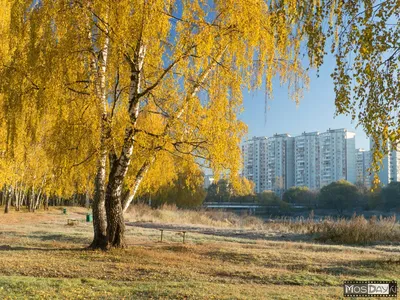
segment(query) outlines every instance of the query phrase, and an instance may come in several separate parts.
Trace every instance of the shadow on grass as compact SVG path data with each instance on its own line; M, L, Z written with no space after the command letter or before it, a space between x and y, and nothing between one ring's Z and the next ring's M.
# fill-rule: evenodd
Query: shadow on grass
M61 233L51 234L45 231L37 231L35 232L26 233L8 232L1 232L0 234L4 236L17 237L25 238L34 240L47 241L55 241L68 243L81 244L87 244L91 242L89 237L72 235L64 234Z
M58 241L62 242L86 244L90 242L90 239L85 237L81 237L65 235L61 234L54 234L48 235L44 234L44 235L33 236L30 238L35 238L39 239L43 241Z
M341 276L339 275L346 276L359 276L357 277L364 276L375 276L376 274L376 270L374 269L365 269L351 268L343 266L335 266L331 267L323 268L316 271L319 273L324 273L336 276Z
M233 263L243 263L247 264L252 263L256 263L260 261L257 257L252 254L247 253L243 253L220 251L211 251L206 253L206 255L210 257L215 259L215 258L225 262L225 261Z
M40 231L27 233L7 232L2 231L1 235L5 237L18 238L24 239L24 244L29 245L29 242L25 240L31 240L34 244L36 239L42 242L49 242L51 241L65 243L67 244L86 245L82 247L75 247L71 248L65 247L57 247L51 248L46 245L42 248L38 247L20 246L10 246L10 244L16 243L13 241L7 242L7 240L4 240L5 245L0 245L0 251L18 251L29 250L50 251L54 251L65 250L69 251L78 250L86 250L85 246L90 244L91 240L87 237L70 235L58 233L54 234L51 234L44 231Z
M8 245L0 245L0 251L44 251L48 252L55 251L74 251L78 252L79 251L84 251L89 249L87 248L47 248L31 247L15 246L15 247Z
M259 265L266 268L279 269L283 268L295 272L312 272L320 274L326 274L336 276L354 276L358 277L365 276L376 276L377 271L386 269L391 262L383 260L363 260L351 263L351 265L341 265L337 263L333 265L323 266L314 265L311 263L281 263L273 260L269 261L248 253L243 253L220 251L212 251L206 253L206 256L226 262L237 264L246 264L244 265L252 264ZM400 267L400 261L391 263L398 264Z
M375 269L386 269L389 267L395 267L400 269L400 258L399 256L391 258L376 260L362 260L355 263L355 265L359 267L363 267Z
M391 258L387 259L367 260L361 260L353 262L347 266L332 266L324 268L317 270L317 272L325 273L336 276L355 276L356 278L369 276L374 278L382 276L382 274L386 274L383 276L386 276L391 273L395 273L400 274L400 258Z

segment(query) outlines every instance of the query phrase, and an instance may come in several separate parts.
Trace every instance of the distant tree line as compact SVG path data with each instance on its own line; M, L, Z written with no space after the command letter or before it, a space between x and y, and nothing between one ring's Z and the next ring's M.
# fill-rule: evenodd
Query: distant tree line
M252 192L245 194L238 194L228 181L224 179L210 185L207 190L207 195L205 199L206 202L223 202L246 203L255 203L268 206L272 206L279 207L281 211L285 211L290 209L290 205L286 202L281 200L274 192L270 191L265 191L261 193L257 194Z
M89 193L75 193L69 197L63 197L48 193L44 193L40 190L36 190L32 188L22 189L16 189L11 186L4 185L0 190L0 206L4 206L4 212L8 213L12 207L17 211L25 209L31 212L41 209L47 210L51 206L84 206L89 207L91 202L90 195Z
M285 191L281 200L276 194L271 191L263 191L262 193L237 196L230 187L227 181L221 180L217 183L213 183L207 190L206 202L226 202L257 203L267 205L279 206L283 209L290 209L290 207L301 206L310 209L333 209L340 213L350 209L391 211L389 210L400 210L400 182L393 182L384 187L379 187L373 190L371 190L362 185L358 184L354 185L344 180L334 182L323 187L318 191L311 190L307 187L302 186L298 187L292 187Z
M278 207L281 212L289 211L293 209L331 209L336 211L340 214L347 210L356 209L361 210L400 211L400 182L393 182L386 186L371 190L360 184L355 185L343 180L335 182L325 186L318 191L314 191L304 186L290 188L284 192L282 199L272 191L264 191L260 193L252 193L253 186L247 182L244 184L245 188L241 190L236 188L227 179L222 179L210 185L207 189L203 189L203 175L199 172L190 172L186 170L179 173L175 179L168 184L162 185L157 191L150 193L145 193L134 201L147 203L154 207L159 207L165 204L175 205L179 208L194 208L199 207L205 202L257 203L261 205ZM50 206L91 206L92 202L90 193L74 193L69 199L29 189L25 191L17 190L4 186L0 191L0 204L7 212L12 206L18 211L21 207L33 212L38 209L46 209Z

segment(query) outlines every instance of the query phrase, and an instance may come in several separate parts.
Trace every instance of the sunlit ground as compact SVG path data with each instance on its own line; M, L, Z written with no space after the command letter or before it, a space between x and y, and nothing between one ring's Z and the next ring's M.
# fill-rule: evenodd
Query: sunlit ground
M202 230L183 226L174 227L163 224L155 224L135 226L132 217L128 215L127 235L129 248L107 252L85 250L92 238L92 224L85 222L86 210L82 208L68 208L68 214L64 216L59 208L53 208L48 212L39 211L35 213L21 212L1 213L0 222L0 299L82 299L98 298L109 299L230 299L337 299L342 297L344 280L400 280L400 246L380 246L358 247L335 245L324 245L313 243L311 239L295 237L291 238L284 234L263 232L252 229L209 228L202 226ZM78 224L71 226L66 224L69 218L79 220ZM181 230L187 230L185 245L182 242ZM163 236L163 243L159 243L161 226L165 229Z

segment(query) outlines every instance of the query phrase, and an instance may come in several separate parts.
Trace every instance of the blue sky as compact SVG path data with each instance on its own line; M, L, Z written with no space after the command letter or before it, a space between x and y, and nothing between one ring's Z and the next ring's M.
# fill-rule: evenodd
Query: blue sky
M327 56L323 65L320 70L319 77L317 77L316 72L311 72L309 89L304 91L303 98L298 106L289 98L287 88L279 85L279 80L275 80L274 89L274 98L268 101L268 108L265 114L265 89L261 89L253 92L244 91L244 111L239 118L248 125L248 133L247 137L258 136L271 136L276 133L288 133L293 136L301 134L303 132L317 131L322 132L328 129L345 128L356 133L356 147L359 148L369 149L369 141L361 127L356 128L356 122L351 122L351 117L342 115L335 117L335 112L333 82L330 75L334 67L334 60L332 56Z

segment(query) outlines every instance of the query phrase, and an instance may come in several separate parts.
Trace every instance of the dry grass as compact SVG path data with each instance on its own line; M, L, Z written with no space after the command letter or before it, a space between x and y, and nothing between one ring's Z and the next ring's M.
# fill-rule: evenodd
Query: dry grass
M135 204L129 211L127 215L127 219L136 221L137 222L150 222L165 223L185 225L189 224L196 225L200 225L212 227L229 228L236 228L259 229L263 229L263 220L252 216L239 216L231 212L198 210L182 210L173 205L165 205L158 209L153 209L147 205L141 204Z
M363 217L365 216L354 216L349 220L342 219L336 220L328 219L314 227L313 231L317 234L317 239L321 241L331 241L336 243L349 244L367 244L383 242L400 242L400 226L396 221L395 217L380 218L374 217L368 220Z
M395 216L391 217L374 217L367 219L363 216L353 215L351 219L339 218L335 219L330 217L318 220L316 220L311 216L310 218L282 219L269 224L270 228L274 228L278 230L312 235L317 241L344 244L359 244L364 245L376 243L400 243L400 225L397 221Z
M361 216L354 215L351 219L346 219L342 218L336 219L328 217L317 221L312 214L307 218L300 217L295 219L289 218L283 218L265 222L261 219L253 216L239 216L231 212L198 210L200 211L184 210L179 210L175 206L167 205L159 209L152 209L146 205L134 205L128 215L128 219L140 222L167 223L172 224L206 226L211 227L244 229L261 231L279 234L302 234L312 236L318 241L345 244L356 244L387 243L400 242L400 226L395 217L374 217L368 220Z
M400 280L400 246L383 246L355 247L274 240L219 237L189 231L186 244L179 243L179 239L169 239L164 243L159 243L159 230L127 226L127 238L130 246L126 249L107 252L85 250L92 237L92 225L85 222L85 210L78 208L68 208L68 216L62 215L60 210L33 213L15 212L0 217L0 299L338 299L342 294L342 281L347 280L377 279L384 280ZM66 226L68 217L80 220L77 226Z

